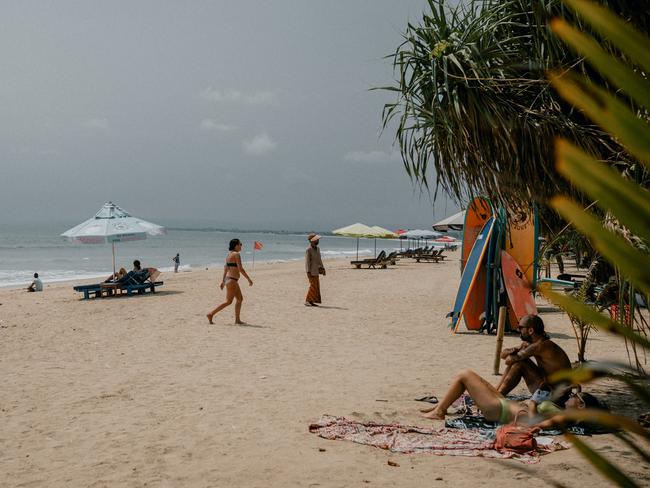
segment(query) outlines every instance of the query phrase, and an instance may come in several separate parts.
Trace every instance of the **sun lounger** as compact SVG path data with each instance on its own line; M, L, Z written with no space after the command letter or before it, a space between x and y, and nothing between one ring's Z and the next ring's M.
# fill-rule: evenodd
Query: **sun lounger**
M355 266L358 269L365 265L368 266L368 269L375 268L379 266L383 269L387 268L388 262L386 258L386 253L382 250L376 258L372 258L361 260L351 261L351 264Z
M394 251L392 252L386 256L386 261L391 265L396 265L397 260L399 259L397 251Z
M440 257L440 254L441 256L443 250L435 250L428 254L422 254L415 256L414 257L417 263L418 262L432 262L436 263L445 257Z
M84 299L89 299L91 295L96 296L94 297L101 296L101 288L100 284L94 284L90 285L84 285L74 286L73 288L75 292L79 292L84 294Z
M124 280L119 280L115 282L106 282L89 285L81 285L73 287L74 291L83 293L83 299L89 299L91 296L98 297L108 296L107 297L119 295L126 293L127 297L136 293L140 294L148 292L155 293L156 288L165 284L161 281L154 281L161 273L155 268L147 268L147 274L125 276Z

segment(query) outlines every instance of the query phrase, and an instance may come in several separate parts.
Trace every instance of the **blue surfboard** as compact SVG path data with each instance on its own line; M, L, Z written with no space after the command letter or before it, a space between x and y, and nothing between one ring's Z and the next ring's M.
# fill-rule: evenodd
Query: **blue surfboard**
M469 294L476 280L477 273L484 271L480 266L487 251L490 238L494 225L494 217L490 217L481 230L475 241L464 268L453 310L451 314L452 321L450 327L456 332L460 323L460 319L463 315L464 310L467 304Z
M485 268L487 273L486 288L486 300L484 330L489 331L496 327L498 312L500 261L500 251L503 245L503 239L505 236L505 211L501 208L496 212L496 217L492 234L489 241Z

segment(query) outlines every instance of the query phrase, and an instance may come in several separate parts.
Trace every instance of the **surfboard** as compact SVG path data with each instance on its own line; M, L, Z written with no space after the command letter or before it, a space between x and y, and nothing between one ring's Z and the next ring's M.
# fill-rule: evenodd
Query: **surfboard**
M501 251L501 266L510 309L510 316L511 326L516 329L521 318L526 315L537 314L537 310L531 287L525 276L524 272L512 256L507 251Z
M488 245L488 249L485 264L486 279L485 300L485 319L481 327L485 328L488 332L496 328L498 317L498 311L500 291L500 251L503 245L503 239L505 235L505 219L503 210L500 209L495 212L495 219L494 228Z
M538 255L538 226L537 209L533 207L529 210L508 211L508 215L507 230L504 248L517 263L524 274L530 285L531 289L535 290L536 282Z
M493 214L492 206L487 198L483 197L476 197L470 203L465 213L465 220L463 230L461 257L461 274L463 273L465 265L468 259L475 241L481 230L487 221Z
M490 217L476 237L474 244L470 253L463 272L453 310L451 314L452 319L451 328L455 334L460 324L460 318L469 310L467 306L471 307L470 317L470 321L465 323L469 326L475 327L473 322L480 314L475 313L480 307L470 303L475 296L473 292L477 283L483 280L483 286L479 300L482 304L481 314L484 312L485 298L485 281L486 273L482 266L486 253L494 225L494 218Z

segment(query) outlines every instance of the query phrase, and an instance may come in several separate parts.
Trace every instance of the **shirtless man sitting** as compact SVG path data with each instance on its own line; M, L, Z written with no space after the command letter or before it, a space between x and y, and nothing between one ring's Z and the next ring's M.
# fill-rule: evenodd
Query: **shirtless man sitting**
M562 348L552 341L544 331L544 323L538 315L526 315L519 321L519 329L522 342L518 347L504 349L500 357L505 360L506 370L500 382L497 386L497 390L501 395L505 396L517 386L523 378L532 395L531 400L540 403L553 397L562 397L568 390L565 385L555 387L555 391L551 391L551 387L547 383L547 378L558 371L571 368L571 363L567 355ZM560 402L565 399L559 398ZM535 359L534 363L531 358Z

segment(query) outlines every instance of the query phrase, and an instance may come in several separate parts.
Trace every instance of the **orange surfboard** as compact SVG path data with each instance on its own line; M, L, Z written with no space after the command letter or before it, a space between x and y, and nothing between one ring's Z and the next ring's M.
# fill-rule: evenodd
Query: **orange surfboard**
M504 248L508 253L516 262L525 276L531 288L535 289L536 281L538 240L537 215L536 209L533 208L528 211L507 211L508 222Z
M466 210L463 232L461 258L461 275L473 246L479 233L489 218L493 216L493 211L490 202L484 197L475 197Z
M523 271L513 257L507 251L501 251L501 267L509 304L509 315L511 326L516 329L521 318L526 315L537 314L537 310L531 287L525 276Z

